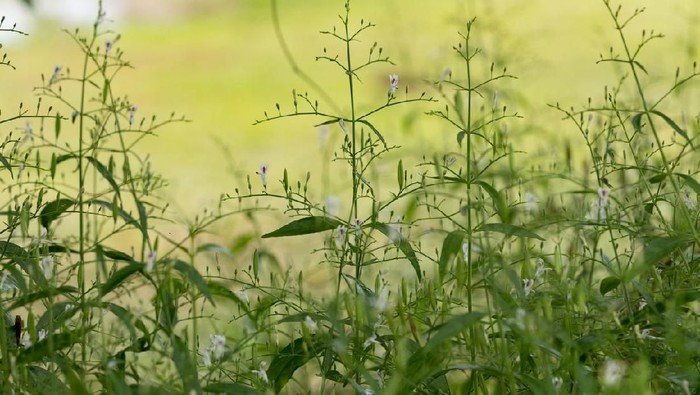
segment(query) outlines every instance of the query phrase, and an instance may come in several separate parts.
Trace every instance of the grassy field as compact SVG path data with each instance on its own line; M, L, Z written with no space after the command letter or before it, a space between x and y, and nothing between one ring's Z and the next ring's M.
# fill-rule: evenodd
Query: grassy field
M124 71L121 87L145 114L183 114L193 122L169 127L156 139L148 139L142 148L150 153L155 164L173 186L166 191L183 211L191 214L223 192L229 192L236 172L250 174L264 160L277 172L286 167L299 176L308 170L309 150L319 146L313 120L252 126L265 110L273 110L275 102L288 103L293 88L302 91L310 89L293 73L280 48L272 22L270 2L239 2L219 13L195 13L151 22L141 19L117 21L113 28L123 36L119 44L135 69ZM484 52L519 78L509 84L510 105L526 117L516 133L544 135L565 140L558 114L546 106L555 103L578 104L602 94L600 81L615 84L617 77L608 67L594 65L598 55L606 51L614 34L604 12L592 2L566 3L507 1L469 5L461 1L442 1L438 3L384 1L380 5L358 0L352 11L378 25L362 40L369 46L378 39L396 65L377 68L364 78L362 88L382 99L386 75L395 72L416 91L434 94L434 88L424 82L437 80L446 67L459 67L450 49L457 39L455 34L470 17L477 16ZM341 1L306 1L299 4L279 1L280 26L298 65L330 93L343 88L343 82L329 65L313 60L329 42L317 33L336 23ZM39 74L49 75L56 63L75 68L76 52L68 36L58 31L64 26L40 22L22 44L9 49L19 70L6 73L7 90L17 94L3 96L1 108L7 112L20 101L33 102L31 88L39 84ZM663 55L667 52L697 56L698 10L691 2L677 2L670 6L637 0L624 6L649 8L636 23L641 27L653 28L669 38L653 46L644 55L668 76L683 59ZM408 148L430 146L444 148L454 140L444 129L421 116L411 132L396 132L405 113L398 110L383 121L398 144ZM523 150L531 151L539 147L525 140ZM414 113L433 109L428 105L409 110ZM341 96L337 104L346 111L348 105ZM310 168L318 168L322 162L312 159Z
M220 393L489 394L694 393L700 386L700 282L697 136L700 132L697 58L700 10L691 0L675 2L627 1L619 14L608 1L399 2L344 1L211 1L198 3L174 2L170 12L150 3L150 12L75 30L41 19L27 36L4 46L17 69L4 68L0 120L6 138L0 145L4 229L0 230L0 308L7 322L0 326L0 385L3 393ZM13 120L19 102L25 113Z

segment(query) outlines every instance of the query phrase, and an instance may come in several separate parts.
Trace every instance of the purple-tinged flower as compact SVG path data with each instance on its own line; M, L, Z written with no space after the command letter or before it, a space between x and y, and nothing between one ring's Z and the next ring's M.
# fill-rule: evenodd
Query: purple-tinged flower
M262 184L265 189L267 185L267 176L269 169L269 165L266 163L262 164L261 163L258 174L260 175Z
M526 297L533 291L534 281L533 279L525 278L527 279L523 279L523 290Z
M339 225L336 229L336 244L338 248L342 248L344 246L347 234L347 227L343 225Z
M134 124L135 120L136 113L138 109L139 108L135 105L132 105L129 110L129 125L131 126Z
M54 67L54 71L52 75L52 76L49 81L49 85L51 85L58 81L59 76L60 78L60 73L62 69L63 68L59 65L57 65Z
M109 40L109 39L105 41L105 56L108 56L111 51L112 50L113 44L112 40Z
M262 360L259 364L259 369L257 370L252 370L252 372L257 374L260 380L264 382L264 383L268 383L269 381L266 371L265 372L266 362Z
M390 74L389 77L390 87L388 93L390 97L394 95L396 92L398 88L399 80L399 76L396 74Z
M348 133L348 132L346 124L344 120L343 119L339 119L338 122L339 126L346 136Z
M157 257L157 252L155 251L149 251L149 252L146 257L147 261L145 266L145 270L148 274L149 273L154 269L155 262Z
M305 318L304 323L307 328L311 334L315 334L317 332L318 328L317 324L311 317L307 315Z

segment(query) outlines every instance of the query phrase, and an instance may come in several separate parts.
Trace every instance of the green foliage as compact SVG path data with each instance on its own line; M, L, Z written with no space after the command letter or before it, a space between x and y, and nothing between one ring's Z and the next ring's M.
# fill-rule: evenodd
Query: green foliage
M697 134L700 130L700 114L689 122L682 103L672 94L692 85L700 72L677 73L667 92L658 93L655 67L639 55L659 34L644 31L638 44L631 44L630 24L642 11L627 12L603 0L620 40L600 62L616 65L620 80L599 99L579 108L551 105L578 136L555 154L518 150L531 127L513 107L520 104L510 85L515 79L479 36L475 18L467 22L452 49L459 65L434 82L434 96L411 93L406 77L378 43L367 40L376 25L354 17L348 0L336 26L321 32L326 46L316 59L337 70L346 92L328 92L300 69L282 39L286 56L314 92L293 91L290 104L277 104L255 124L299 118L319 128L334 128L340 137L322 151L329 162L321 172L336 179L318 182L311 171L300 177L262 164L256 177L245 177L234 193L222 195L219 205L185 221L158 197L166 182L153 172L138 143L179 118L142 117L140 109L125 96L118 96L119 72L129 66L100 13L90 31L66 31L80 52L82 68L70 71L59 66L39 86L35 111L20 104L18 115L0 120L0 125L24 131L19 138L8 133L0 147L0 174L3 178L0 302L5 324L0 327L0 385L3 393L213 393L236 394L292 393L427 394L476 393L693 393L699 386L700 333L697 329L699 235ZM411 129L421 114L450 131L450 145L437 152L393 145L383 113L390 114L399 105L413 113L395 124ZM311 262L294 262L286 248L301 239ZM390 73L379 87L371 74L373 70ZM274 208L283 208L282 218L268 219ZM280 38L279 14L273 1L273 15Z

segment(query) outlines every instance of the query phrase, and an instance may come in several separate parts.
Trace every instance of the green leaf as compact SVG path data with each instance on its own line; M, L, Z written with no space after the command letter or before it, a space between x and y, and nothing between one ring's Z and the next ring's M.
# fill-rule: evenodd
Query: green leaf
M50 224L54 221L64 212L74 205L75 203L72 199L62 198L63 199L58 199L45 205L40 214L41 226L48 229Z
M306 342L305 338L298 338L285 347L276 354L270 364L267 373L268 378L272 381L275 393L279 393L291 378L296 370L323 351L321 338L317 336L313 336L309 342Z
M690 187L695 193L700 195L700 183L697 182L692 176L685 174L677 173L673 173L677 176L683 179L688 187Z
M55 136L57 140L59 136L61 131L61 123L62 119L60 115L60 113L57 113L55 117Z
M118 197L120 197L120 191L119 187L110 171L100 162L95 158L89 156L85 158L95 167L95 168L108 182Z
M223 394L240 395L261 395L260 392L246 385L239 383L216 382L207 385L203 389L204 392L211 393Z
M3 166L8 169L10 173L12 178L14 178L11 165L10 164L8 160L1 154L0 155L0 164L1 162Z
M148 217L145 208L143 204L140 200L136 199L135 201L139 215L140 229L144 240L149 240L148 233L148 223L147 225Z
M185 390L183 393L188 394L192 393L196 394L200 394L202 390L198 379L197 366L189 350L188 345L183 339L176 335L171 336L173 350L172 357L183 384Z
M105 282L101 285L100 290L100 296L103 296L110 292L121 285L123 283L125 283L128 278L135 273L139 272L143 269L144 265L139 263L134 262L127 265L119 269Z
M233 256L230 250L224 246L216 243L206 243L197 247L197 253L206 252L211 252L228 256Z
M91 394L88 390L83 381L76 373L74 369L72 368L70 363L63 358L56 357L55 360L59 366L67 382L70 387L71 394L80 395L87 395ZM53 392L50 393L54 394Z
M72 393L69 389L56 374L38 366L29 366L27 369L27 387L22 389L30 391L27 393L37 394L68 395Z
M310 216L293 221L272 232L263 235L262 238L269 238L295 236L302 235L311 234L334 229L341 225L342 223L335 219L323 216Z
M133 224L139 227L138 223L130 214L125 211L120 207L115 207L113 203L96 199L88 200L88 204L93 204L98 205L114 212L120 217L128 224Z
M434 333L422 349L425 352L429 352L441 346L465 330L478 323L485 315L483 312L471 312L455 316L437 328Z
M83 329L73 331L50 334L45 338L39 341L27 348L21 350L17 357L17 363L30 363L39 361L45 358L51 359L54 355L55 351L72 346L81 340L83 333Z
M72 286L62 286L55 288L47 288L28 294L24 294L12 299L13 302L7 308L8 311L30 304L39 300L46 299L58 295L62 295L64 296L70 293L79 293L78 289Z
M481 231L501 233L510 236L514 236L528 238L533 238L538 239L543 241L546 240L537 234L522 227L514 225L499 223L489 223L479 226L474 230L478 232Z
M652 184L659 183L665 179L667 175L666 173L661 173L659 174L658 174L649 178L648 182Z
M36 325L36 330L46 329L48 331L49 327L52 326L56 328L61 327L62 324L76 314L80 309L80 307L70 302L62 301L64 302L57 302L50 306L41 316Z
M384 146L385 149L389 148L388 147L386 142L384 138L380 132L369 122L365 120L358 120L355 122L363 124L369 127L377 136Z
M394 229L389 225L383 223L375 222L369 225L372 228L377 230L383 234L398 247L409 261L413 267L419 280L422 278L419 262L415 253L408 240L399 232Z
M603 279L600 284L600 292L603 296L609 292L617 288L621 281L618 277L611 276Z
M478 180L473 182L482 187L490 196L492 200L493 206L500 218L502 222L508 224L512 221L510 210L504 198L494 187L487 183L483 181Z
M693 147L691 139L689 137L686 132L682 129L669 117L663 113L659 111L655 110L651 110L650 113L652 113L662 118L674 131L680 135L685 138L685 140L689 143L691 147Z
M102 254L107 257L114 260L120 261L131 262L135 262L133 258L129 254L116 250L105 248L101 244L97 244L95 248L96 251L99 250L99 254Z
M248 302L244 300L237 294L232 291L226 286L211 281L207 282L207 286L210 292L213 297L221 297L232 301L236 303L246 314L250 314L250 308Z
M664 258L670 255L671 253L687 244L690 240L684 236L671 236L669 237L653 237L648 239L644 247L644 265L648 268L660 262Z
M458 254L462 247L462 242L465 236L464 231L453 231L448 234L443 242L439 260L439 269L440 277L443 278L447 271L449 263L451 262L454 256Z
M399 190L403 189L404 181L404 170L402 160L399 160L397 168L397 180L398 182Z
M641 126L642 128L641 122L641 118L643 114L644 113L638 113L631 117L631 122L633 127L637 133L642 133Z
M215 305L211 294L207 284L202 277L195 267L188 263L181 260L175 260L173 264L174 269L180 272L182 276L197 288L201 294L205 296L208 301L213 305Z

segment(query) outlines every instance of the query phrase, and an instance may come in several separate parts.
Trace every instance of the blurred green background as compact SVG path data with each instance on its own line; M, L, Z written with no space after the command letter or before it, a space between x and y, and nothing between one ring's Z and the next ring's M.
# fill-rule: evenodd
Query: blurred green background
M158 138L148 138L140 148L152 157L153 167L172 183L165 196L183 213L191 214L215 203L220 193L232 193L235 186L243 185L237 175L254 173L263 161L270 164L271 181L279 178L283 167L290 168L290 177L302 179L308 169L315 183L322 156L314 118L252 125L266 111L273 112L276 101L289 110L292 88L318 96L292 70L281 49L272 20L272 2L263 0L169 0L131 1L104 0L112 28L123 36L117 44L134 67L123 72L115 87L138 105L141 116L183 114L193 122L172 125L160 130ZM487 57L519 78L504 85L501 102L526 117L509 125L512 137L521 137L523 151L556 150L556 141L578 137L547 104L584 105L588 97L602 98L603 86L616 84L621 66L596 65L596 60L612 46L619 49L613 26L601 0L570 1L522 0L476 1L356 0L351 3L351 17L375 23L376 27L360 38L357 54L363 59L375 40L396 64L370 68L362 74L360 108L369 109L385 102L389 73L399 73L402 93L407 83L413 93L436 93L426 81L437 80L447 66L459 77L459 63L451 49L469 18L477 17L476 39ZM30 36L0 35L0 40L18 70L1 69L3 94L0 103L4 115L14 112L19 102L34 103L32 87L39 85L42 72L48 78L56 64L74 69L80 61L80 52L61 28L88 27L97 0L65 0L35 1L34 9L27 9L20 0L1 0L0 12ZM700 3L696 0L667 2L624 0L624 11L646 6L646 13L629 27L634 34L651 29L665 34L668 38L651 44L641 59L651 73L647 80L653 90L667 89L677 66L686 71L697 57L700 34ZM335 48L333 41L317 32L340 25L338 16L343 10L343 0L279 0L277 4L281 30L298 65L324 88L344 112L348 109L344 77L328 63L314 61L324 47ZM426 117L413 117L436 107L426 104L389 111L377 122L392 143L405 147L404 155L433 154L426 150L456 150L455 131ZM687 108L697 111L698 98L689 95ZM330 129L331 141L342 132L336 127ZM673 109L669 115L677 119L683 109Z

